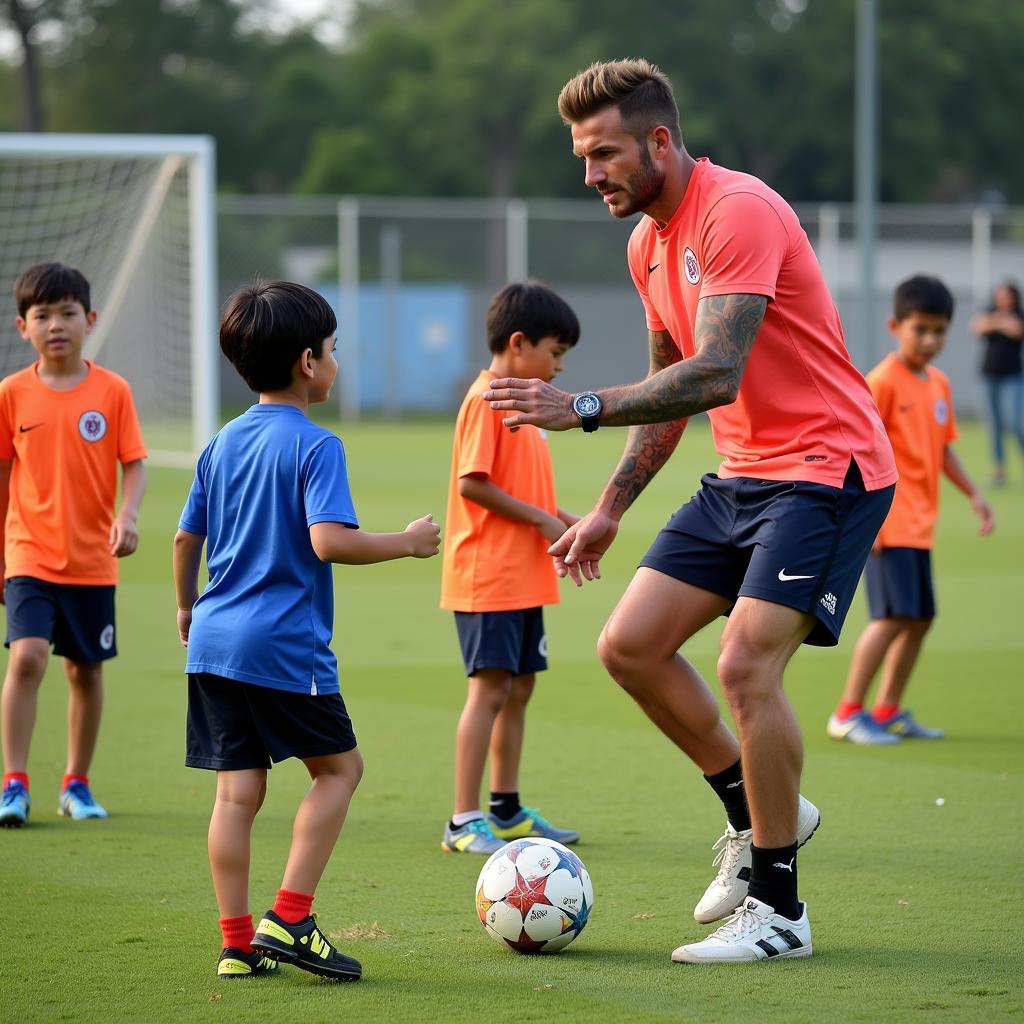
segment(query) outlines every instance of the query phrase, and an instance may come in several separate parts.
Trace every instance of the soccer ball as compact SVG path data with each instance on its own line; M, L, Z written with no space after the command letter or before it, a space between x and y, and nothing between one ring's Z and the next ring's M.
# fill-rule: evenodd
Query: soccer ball
M486 931L496 942L521 952L552 952L562 949L574 940L585 927L593 906L594 894L590 875L577 855L559 843L544 838L522 838L509 843L492 855L481 870L476 887L476 904L478 916Z

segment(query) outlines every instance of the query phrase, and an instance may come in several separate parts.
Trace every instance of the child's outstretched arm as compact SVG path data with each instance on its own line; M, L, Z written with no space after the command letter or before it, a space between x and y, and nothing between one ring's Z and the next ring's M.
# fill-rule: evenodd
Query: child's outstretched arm
M116 557L124 557L132 554L137 549L139 536L137 526L137 520L146 484L145 466L141 458L122 465L122 496L121 507L110 529L108 540L111 546L111 553Z
M980 519L979 534L983 536L990 534L995 528L994 512L981 493L974 484L955 453L951 445L946 445L944 452L943 471L949 480L970 499L972 508Z
M430 514L409 524L404 531L397 533L370 533L335 522L321 522L310 526L309 531L314 552L321 561L343 564L370 564L405 557L427 558L437 555L440 545L440 530Z
M188 532L178 528L173 543L172 563L177 605L177 623L180 641L183 646L187 646L193 607L198 599L198 579L201 562L202 550L205 540L204 536Z

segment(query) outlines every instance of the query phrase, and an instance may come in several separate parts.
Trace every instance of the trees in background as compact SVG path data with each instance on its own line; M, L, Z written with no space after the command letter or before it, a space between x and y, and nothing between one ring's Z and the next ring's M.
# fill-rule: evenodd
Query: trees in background
M555 109L556 92L567 77L593 60L642 54L659 63L674 80L688 149L757 174L794 200L848 199L852 193L853 27L855 0L629 0L516 0L366 0L357 8L342 52L329 51L306 26L283 35L260 27L271 0L0 0L0 16L23 59L0 68L0 127L76 131L209 132L217 137L221 186L229 190L471 195L582 195L582 177ZM1017 143L1018 106L1024 95L1024 62L1018 58L1024 31L1024 5L990 0L881 0L882 196L891 201L968 200L1000 194L1012 202L1024 202L1024 167Z

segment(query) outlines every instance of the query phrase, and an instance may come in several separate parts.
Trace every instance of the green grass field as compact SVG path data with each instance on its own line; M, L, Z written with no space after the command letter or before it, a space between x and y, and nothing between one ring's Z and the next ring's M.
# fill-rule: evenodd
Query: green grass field
M708 787L605 675L593 652L596 636L650 538L715 463L706 427L696 423L674 459L633 509L596 585L563 589L564 603L548 612L551 664L531 707L522 785L524 797L584 836L577 849L595 879L596 908L584 936L559 956L523 957L495 946L475 918L473 888L482 859L442 854L438 844L451 799L452 736L465 688L451 616L437 609L440 561L337 568L336 651L366 765L365 778L316 900L321 922L365 966L362 984L337 987L286 967L278 977L223 983L213 973L220 940L204 847L214 776L182 767L185 696L169 569L170 541L190 478L183 471L153 470L143 511L141 551L124 563L118 603L120 657L109 665L104 726L92 775L97 794L113 815L105 822L70 822L54 814L64 754L65 683L55 664L44 683L30 766L35 802L30 828L0 832L0 921L5 939L0 974L0 1021L450 1021L993 1021L1024 1013L1021 979L1024 734L1020 686L1024 678L1024 488L1019 469L1010 488L992 494L999 522L995 536L979 540L967 501L947 487L935 560L940 612L910 690L910 707L949 732L944 742L877 749L840 745L823 735L865 610L858 598L839 649L804 649L793 661L786 684L806 734L805 792L823 809L823 826L800 856L801 893L810 906L816 954L809 960L735 967L673 966L671 948L704 934L690 914L711 873L711 849L724 818ZM344 427L353 491L364 528L390 531L427 512L443 519L450 435L446 422ZM276 767L255 834L251 909L259 915L280 883L293 812L307 783L299 763ZM616 459L624 434L551 436L561 503L581 512L590 506ZM968 424L958 451L979 479L987 468L981 431ZM688 649L699 668L712 674L719 632L714 625Z

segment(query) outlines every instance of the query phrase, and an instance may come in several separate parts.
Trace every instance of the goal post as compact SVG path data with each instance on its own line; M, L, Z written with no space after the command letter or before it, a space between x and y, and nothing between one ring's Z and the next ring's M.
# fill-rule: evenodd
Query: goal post
M35 355L16 331L13 285L18 273L34 263L59 261L79 268L89 280L98 321L86 344L85 355L123 375L131 384L151 457L157 462L187 466L219 426L219 358L217 335L215 144L209 136L173 135L0 134L0 376L27 365Z

